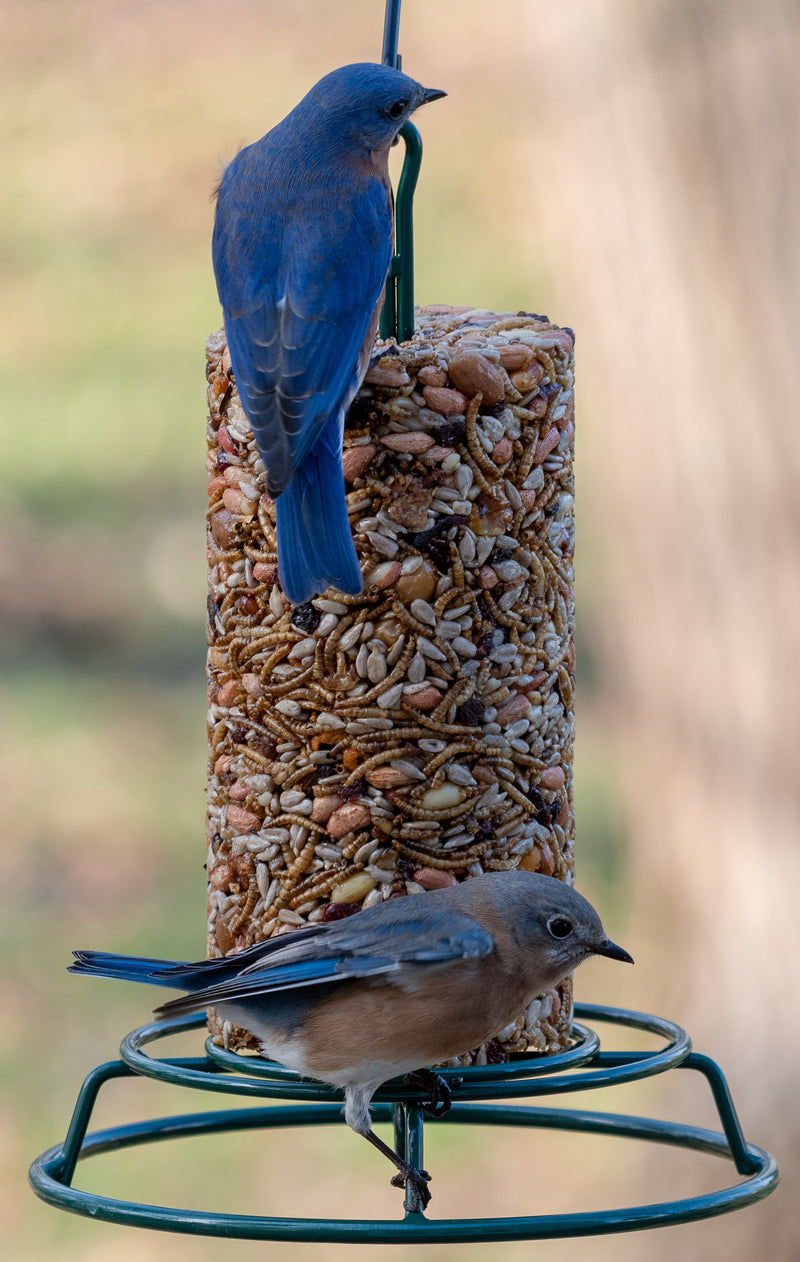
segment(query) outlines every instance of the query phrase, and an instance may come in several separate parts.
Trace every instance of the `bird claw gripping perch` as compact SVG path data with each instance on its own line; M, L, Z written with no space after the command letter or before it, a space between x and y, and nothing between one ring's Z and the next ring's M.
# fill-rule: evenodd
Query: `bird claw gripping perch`
M434 1070L424 1068L406 1076L405 1081L409 1086L417 1087L429 1094L427 1102L422 1104L423 1112L431 1118L438 1119L444 1116L450 1110L452 1103L453 1088L461 1084L464 1080L459 1077L452 1078L448 1081Z
M427 1207L431 1199L431 1193L428 1187L428 1182L432 1177L427 1171L418 1169L402 1161L403 1169L389 1180L392 1186L411 1190L411 1199L407 1207L410 1212L417 1213L424 1211Z

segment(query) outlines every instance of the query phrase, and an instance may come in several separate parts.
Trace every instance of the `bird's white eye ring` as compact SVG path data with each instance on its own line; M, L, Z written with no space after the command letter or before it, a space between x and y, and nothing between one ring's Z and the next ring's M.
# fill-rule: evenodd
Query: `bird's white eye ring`
M557 939L564 939L572 933L574 927L572 922L564 916L553 916L547 922L547 926L548 930L553 937Z

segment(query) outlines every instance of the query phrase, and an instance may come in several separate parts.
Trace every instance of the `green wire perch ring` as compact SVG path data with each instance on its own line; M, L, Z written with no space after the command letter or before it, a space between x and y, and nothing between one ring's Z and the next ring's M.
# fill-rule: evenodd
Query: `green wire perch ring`
M755 1203L773 1191L780 1176L773 1156L745 1140L724 1075L712 1059L693 1052L687 1032L665 1019L631 1011L578 1004L571 1048L556 1056L516 1054L508 1064L441 1071L451 1081L454 1103L443 1122L458 1125L496 1125L559 1130L645 1140L686 1148L732 1161L742 1181L707 1195L609 1210L534 1216L435 1220L406 1208L403 1218L370 1220L271 1217L207 1212L118 1200L75 1189L72 1184L78 1160L152 1141L234 1131L341 1123L341 1093L268 1061L228 1052L207 1041L205 1057L155 1059L143 1049L152 1042L202 1026L205 1018L195 1016L146 1025L126 1036L120 1047L121 1059L98 1066L85 1078L65 1141L38 1157L28 1173L36 1195L53 1206L104 1221L159 1230L226 1238L367 1243L442 1243L557 1238L606 1234L685 1223L722 1214ZM493 1103L498 1100L559 1094L619 1085L677 1068L697 1070L709 1084L724 1132L648 1118L582 1110ZM93 1107L104 1082L138 1075L197 1089L257 1098L287 1099L304 1103L219 1110L163 1117L86 1134ZM376 1096L374 1120L394 1123L396 1148L412 1165L423 1165L423 1126L443 1123L423 1116L424 1096L399 1080L386 1084ZM602 1051L597 1035L583 1021L609 1023L657 1035L664 1043L658 1051Z

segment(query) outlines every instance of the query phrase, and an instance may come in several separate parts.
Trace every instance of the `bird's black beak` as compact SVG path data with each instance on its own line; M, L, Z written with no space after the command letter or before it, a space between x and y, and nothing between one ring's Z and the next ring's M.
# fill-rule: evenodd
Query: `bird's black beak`
M602 955L623 962L634 963L632 956L621 947L607 939L602 943L592 948L593 953Z
M426 89L424 92L422 104L426 104L434 100L448 96L445 91L433 89Z

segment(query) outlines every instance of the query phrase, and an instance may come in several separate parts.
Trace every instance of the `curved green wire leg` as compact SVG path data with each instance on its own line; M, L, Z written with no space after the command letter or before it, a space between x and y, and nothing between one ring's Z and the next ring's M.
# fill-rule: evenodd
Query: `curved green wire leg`
M399 133L405 144L405 155L397 192L395 208L395 250L390 265L379 329L380 337L385 340L394 336L399 343L412 338L414 327L414 267L413 244L413 198L422 162L422 140L414 124L406 123Z
M340 1123L341 1113L330 1089L310 1081L230 1077L211 1056L153 1060L139 1050L143 1043L198 1026L202 1019L191 1017L144 1027L123 1039L123 1059L98 1066L87 1077L81 1089L65 1141L40 1156L31 1166L30 1181L38 1197L57 1207L107 1221L176 1232L237 1238L350 1242L459 1242L584 1236L642 1229L698 1220L739 1209L769 1195L780 1178L775 1160L763 1149L746 1143L723 1072L711 1058L691 1052L687 1033L663 1018L582 1004L578 1015L661 1033L668 1045L657 1052L593 1052L578 1065L574 1076L556 1072L547 1077L542 1061L562 1062L569 1052L553 1058L530 1058L533 1081L519 1081L525 1057L513 1062L505 1082L506 1065L457 1070L467 1085L458 1087L459 1096L552 1094L634 1080L677 1067L699 1071L709 1083L725 1134L661 1120L579 1110L457 1102L446 1115L446 1123L533 1127L647 1140L686 1148L732 1160L745 1182L707 1195L605 1211L503 1218L432 1220L407 1208L402 1220L297 1219L224 1214L135 1203L99 1196L71 1187L78 1159L155 1140L220 1132ZM88 1123L100 1088L113 1078L131 1078L141 1074L202 1089L263 1097L289 1095L323 1102L213 1111L155 1119L87 1134ZM414 1166L422 1164L423 1116L419 1096L398 1084L387 1084L373 1111L376 1122L394 1122L397 1151Z

